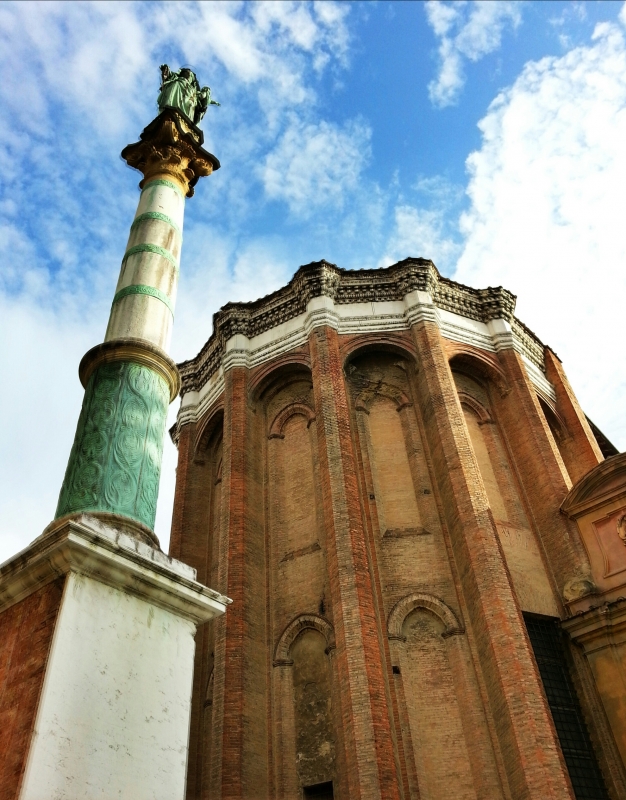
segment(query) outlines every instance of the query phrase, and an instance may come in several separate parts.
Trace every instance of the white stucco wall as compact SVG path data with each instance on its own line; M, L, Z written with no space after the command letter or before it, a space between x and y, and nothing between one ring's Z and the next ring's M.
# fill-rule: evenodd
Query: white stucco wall
M20 800L114 800L183 800L184 794L195 631L194 623L134 595L72 571L68 576L53 640Z

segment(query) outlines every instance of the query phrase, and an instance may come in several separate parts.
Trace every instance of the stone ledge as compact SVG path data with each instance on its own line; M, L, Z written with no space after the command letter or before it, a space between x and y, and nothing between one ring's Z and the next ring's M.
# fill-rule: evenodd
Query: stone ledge
M608 646L615 646L626 642L626 598L621 597L614 601L591 607L585 611L579 612L573 616L561 622L562 628L567 631L572 640L583 647L587 653L594 652Z
M199 624L222 614L231 600L197 582L195 570L126 534L111 528L87 514L66 521L34 540L28 547L0 566L0 613L57 578L71 572L81 574L132 594L169 611Z

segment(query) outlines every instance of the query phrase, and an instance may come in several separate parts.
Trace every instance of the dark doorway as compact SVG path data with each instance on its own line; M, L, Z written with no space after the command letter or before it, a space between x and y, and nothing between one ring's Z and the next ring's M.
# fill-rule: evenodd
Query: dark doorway
M608 795L590 738L577 694L574 687L567 662L562 633L558 621L553 618L524 614L525 622L556 730L575 794L576 800L610 800Z
M332 781L327 782L321 783L306 787L303 787L303 797L307 800L310 798L315 798L315 800L334 800L333 785Z

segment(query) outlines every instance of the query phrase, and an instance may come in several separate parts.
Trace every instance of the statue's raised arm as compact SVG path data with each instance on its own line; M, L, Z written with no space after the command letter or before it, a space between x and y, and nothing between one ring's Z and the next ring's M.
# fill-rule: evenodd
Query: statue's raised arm
M167 64L160 66L162 79L159 96L157 101L160 113L166 108L174 108L184 113L194 124L198 124L203 117L210 105L221 105L210 98L210 87L201 88L194 72L187 68L182 68L176 72L172 72Z
M171 73L169 66L167 64L163 64L159 66L161 67L160 68L162 80L162 85L169 77Z

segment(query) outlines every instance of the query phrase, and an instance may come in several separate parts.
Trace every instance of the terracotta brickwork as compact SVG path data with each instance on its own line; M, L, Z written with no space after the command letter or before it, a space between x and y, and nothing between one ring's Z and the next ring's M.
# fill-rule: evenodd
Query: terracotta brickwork
M63 577L44 587L0 614L0 800L13 800L17 795L26 762L51 642L64 584Z
M216 333L195 361L183 364L183 404L174 436L180 448L171 554L198 568L199 578L234 600L225 616L198 633L187 796L189 800L266 798L290 800L306 796L306 788L332 782L335 799L569 800L575 796L522 617L525 612L564 621L577 599L593 593L592 565L576 522L559 510L574 481L603 460L596 441L556 358L512 314L515 299L503 290L474 291L442 280L430 262L409 260L387 270L349 274L323 262L302 269L287 288L253 304L230 305L216 317ZM624 768L590 663L577 652L571 659L574 678L610 797L617 800L624 786Z

